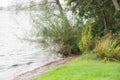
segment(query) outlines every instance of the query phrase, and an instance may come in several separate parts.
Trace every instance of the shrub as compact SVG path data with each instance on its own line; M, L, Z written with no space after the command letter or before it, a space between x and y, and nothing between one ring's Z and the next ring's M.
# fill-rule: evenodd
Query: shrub
M108 34L103 37L98 39L100 40L96 41L96 46L94 50L93 50L97 55L100 59L113 60L120 60L120 39L114 37L110 34Z
M91 19L89 22L88 20L88 24L87 22L85 26L83 26L81 35L81 39L78 45L79 45L80 50L83 51L90 51L92 48L94 44L92 33L92 24Z
M57 44L58 48L58 53L59 53L65 56L73 54L79 53L80 50L79 49L77 44L80 37L80 33L81 31L80 26L78 26L72 25L72 18L71 21L67 22L66 19L60 16L56 16L52 13L49 14L50 13L45 13L48 14L41 20L43 21L37 20L35 21L40 22L38 23L40 24L36 23L37 26L36 31L38 37L41 36L46 40L44 41L47 41L48 46L51 45L49 46L53 46ZM49 16L47 18L47 15Z
M42 27L42 31L43 37L45 37L50 40L50 43L58 44L59 48L59 53L64 54L62 55L67 55L76 53L80 50L79 49L77 46L77 41L80 35L80 32L79 27L74 27L76 26L72 27L74 26L63 26L67 24L65 23L63 23L65 24L61 26L57 24L51 25L48 27Z

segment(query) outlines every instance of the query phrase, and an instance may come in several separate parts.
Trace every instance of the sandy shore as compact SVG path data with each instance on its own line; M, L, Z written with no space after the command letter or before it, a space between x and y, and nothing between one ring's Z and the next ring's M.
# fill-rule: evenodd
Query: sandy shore
M35 69L31 71L29 71L20 75L13 79L16 80L33 80L37 77L50 70L55 67L65 64L79 57L79 55L74 55L76 56L71 56L64 58L60 59L56 61L51 62L45 65Z

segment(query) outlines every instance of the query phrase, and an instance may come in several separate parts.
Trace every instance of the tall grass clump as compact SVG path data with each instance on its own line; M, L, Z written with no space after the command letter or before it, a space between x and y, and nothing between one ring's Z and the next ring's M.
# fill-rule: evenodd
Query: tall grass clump
M81 38L78 45L79 45L79 47L82 52L86 51L90 51L92 48L94 44L92 32L92 23L93 23L91 19L90 21L89 21L82 27Z
M40 28L41 32L41 36L50 41L49 42L49 43L56 44L58 45L59 49L59 51L58 52L64 55L75 54L79 52L79 49L77 45L77 40L78 40L80 35L80 31L79 27L73 26L69 26L65 23L62 22L60 25L57 21L53 22L49 22L49 27L42 27Z
M94 50L93 50L97 55L100 59L111 60L120 60L120 39L112 36L111 34L108 34L103 37L97 40L99 41L96 41L96 46Z
M65 17L60 15L59 13L54 13L55 10L51 11L50 10L50 14L49 12L44 14L44 18L43 16L42 21L40 20L35 20L36 24L36 33L39 38L39 36L43 37L48 45L48 46L52 46L57 45L58 50L58 54L59 53L65 56L73 54L76 54L80 52L80 51L77 44L79 39L80 39L80 36L81 30L80 26L73 25L72 23L72 19L70 20L68 20L66 15L64 13Z

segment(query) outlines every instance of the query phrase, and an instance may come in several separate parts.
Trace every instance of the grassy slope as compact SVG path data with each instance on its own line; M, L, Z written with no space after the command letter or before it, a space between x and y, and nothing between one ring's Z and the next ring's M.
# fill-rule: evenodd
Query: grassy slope
M110 62L105 62L94 60L92 60L96 58L95 57L94 55L83 55L83 56L68 64L66 64L62 66L56 68L48 72L42 76L38 78L34 79L37 80L120 80L120 63Z

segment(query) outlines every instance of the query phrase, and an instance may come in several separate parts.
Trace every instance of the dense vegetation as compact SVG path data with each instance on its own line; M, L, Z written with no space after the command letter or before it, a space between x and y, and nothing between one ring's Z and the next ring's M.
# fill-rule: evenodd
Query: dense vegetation
M57 45L58 49L58 53L60 53L65 56L73 54L83 53L86 52L91 53L91 52L97 55L99 59L112 60L120 60L120 16L120 11L119 7L120 1L114 0L70 0L66 0L68 5L64 8L62 6L59 1L60 0L56 0L56 4L53 6L51 6L46 3L46 5L44 5L44 8L42 16L40 14L33 18L34 23L35 21L36 29L36 34L38 37L41 36L44 38L44 43L47 43L47 45ZM67 14L70 12L70 15Z
M66 0L68 1L68 5L72 6L72 8L73 12L82 18L88 19L90 18L94 18L95 21L93 25L94 35L101 36L105 35L105 34L110 32L114 33L118 33L120 30L120 25L119 20L120 22L120 15L119 17L120 13L120 6L119 8L120 1L118 0ZM114 3L116 3L117 9L116 8L115 6L114 8Z
M104 36L105 37L99 38L99 39L96 43L96 45L94 49L94 51L97 55L99 58L109 60L109 61L112 60L112 61L115 60L120 60L120 38L116 38L111 35L112 34L108 34Z
M37 30L37 37L41 36L44 38L44 42L48 45L57 45L58 47L58 52L65 56L81 53L82 53L82 56L78 59L69 64L56 68L48 72L42 76L35 79L36 80L120 80L120 63L119 65L120 59L120 9L120 1L116 0L65 0L67 1L67 5L64 9L61 5L59 1L61 0L55 0L57 4L51 7L45 7L50 10L47 10L44 14L44 16L40 22L39 18L34 20L37 25L36 32ZM117 61L115 62L109 62L111 61ZM68 13L71 12L70 16Z

